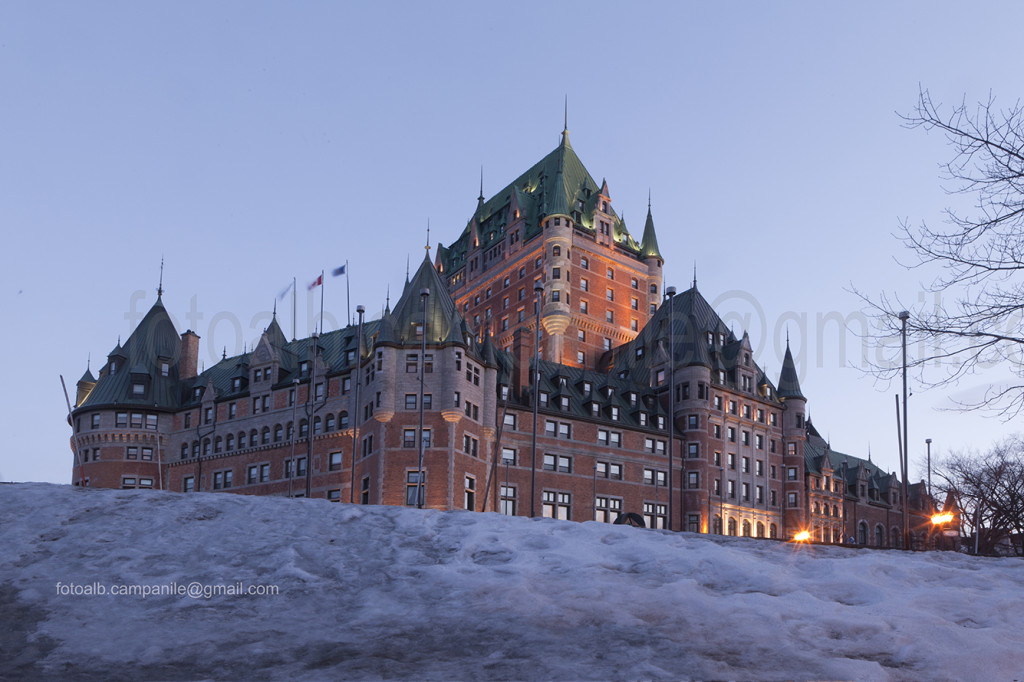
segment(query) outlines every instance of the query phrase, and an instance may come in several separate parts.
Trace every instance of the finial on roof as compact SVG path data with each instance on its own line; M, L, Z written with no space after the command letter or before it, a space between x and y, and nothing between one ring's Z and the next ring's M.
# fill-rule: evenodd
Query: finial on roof
M409 263L410 261L410 257L408 253L407 254L407 262L406 275L405 280L407 285L409 282L409 273L410 267Z
M650 213L651 210L651 189L649 188L648 207Z
M483 203L484 199L483 186L483 167L481 164L480 171L480 187L478 199L479 203Z
M87 371L91 371L91 352L87 354Z
M569 133L567 125L567 94L565 95L564 114L564 122L562 134L562 145L566 147L570 147L569 138Z
M272 315L275 320L276 318L276 306L277 302L276 297L273 303L273 311Z
M226 344L223 349L222 358L222 359L226 359L227 358L226 351Z
M697 287L697 266L696 261L694 261L693 270L693 288L696 289Z
M429 257L430 245L430 221L428 216L427 222L426 237L426 243L425 248Z
M386 301L386 309L389 310L390 308L390 285L389 282L387 286Z
M157 292L159 298L161 297L163 292L162 285L162 278L164 266L164 259L162 255L161 259L160 270L160 274Z

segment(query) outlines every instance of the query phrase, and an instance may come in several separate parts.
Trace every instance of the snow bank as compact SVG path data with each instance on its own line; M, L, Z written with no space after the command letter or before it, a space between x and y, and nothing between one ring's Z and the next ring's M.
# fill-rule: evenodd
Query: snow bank
M1024 563L1014 559L979 559L948 553L875 552L661 532L625 527L462 512L442 512L236 495L87 490L46 484L0 484L0 677L44 676L83 679L561 679L778 679L937 680L1024 678Z

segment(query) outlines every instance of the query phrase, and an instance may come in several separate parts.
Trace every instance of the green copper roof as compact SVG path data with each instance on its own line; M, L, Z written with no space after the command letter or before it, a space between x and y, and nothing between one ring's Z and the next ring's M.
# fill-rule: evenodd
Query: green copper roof
M100 371L96 385L80 407L92 407L108 405L143 406L172 409L178 405L177 386L177 364L181 343L180 338L163 305L159 296L155 303L126 341L115 348L110 355L107 364ZM146 389L140 394L133 391L133 385L142 384ZM168 365L167 377L163 375L162 365L165 361Z
M518 210L524 226L521 238L525 242L540 233L543 217L556 214L570 215L582 229L593 230L592 215L598 201L600 187L587 170L569 143L566 130L558 147L486 201L480 202L459 238L446 248L438 250L437 260L444 273L456 271L464 266L466 256L472 246L472 225L475 220L480 247L485 249L505 238L506 230L515 220L512 210ZM618 246L632 253L639 254L641 248L620 223L610 206L607 211L614 219Z
M656 236L651 210L649 206L640 248L640 254L641 258L655 258L664 261L659 248Z

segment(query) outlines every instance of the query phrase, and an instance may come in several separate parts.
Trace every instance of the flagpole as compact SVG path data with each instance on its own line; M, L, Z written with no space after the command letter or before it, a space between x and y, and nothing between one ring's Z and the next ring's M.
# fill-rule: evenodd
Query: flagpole
M346 281L347 307L347 312L349 319L350 326L353 322L351 314L350 294L349 277L349 263L346 259L345 269Z
M325 287L324 276L325 272L323 269L320 277L321 285L321 295L320 318L320 334L323 335L324 308L324 291Z
M293 297L293 341L295 341L297 337L297 326L296 322L297 316L296 311L297 289L297 284L296 277L293 276L293 283L292 287Z

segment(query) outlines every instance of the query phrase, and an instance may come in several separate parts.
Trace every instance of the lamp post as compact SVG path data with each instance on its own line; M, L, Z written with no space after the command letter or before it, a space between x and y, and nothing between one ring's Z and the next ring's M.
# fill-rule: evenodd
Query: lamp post
M902 355L903 428L903 444L901 462L902 494L902 508L904 543L907 550L911 548L909 529L908 470L907 464L908 456L908 426L907 419L908 415L907 400L908 395L907 382L907 343L906 339L907 329L907 321L909 317L909 312L904 310L900 312L898 316L901 321Z
M724 467L720 467L720 484L719 488L720 506L720 517L719 534L724 535L725 533L724 508Z
M424 287L420 292L423 315L421 337L420 375L419 398L419 441L417 488L417 508L423 509L423 493L424 425L424 409L423 404L425 380L427 327L427 303L430 293L429 288Z
M931 467L931 453L930 455L932 439L928 437L925 441L927 448L927 474L928 476L927 481L928 491L928 495L931 500L932 497L932 490Z
M674 339L674 310L673 299L676 292L676 288L671 286L665 289L669 304L669 393L669 441L668 464L669 479L668 500L668 530L674 530L673 490L674 472L675 419L675 351L673 343Z
M532 390L533 400L531 458L530 509L530 518L535 517L536 497L535 493L536 483L536 448L538 421L539 393L539 381L540 377L539 356L541 337L541 305L543 293L543 284L537 281L534 288L535 296L535 308L536 330L534 347L533 374L533 386Z
M358 416L358 412L360 396L361 374L361 344L363 337L363 317L365 310L364 306L358 305L356 310L359 318L356 343L356 362L354 396L350 416L352 427L351 464L350 487L350 503L354 503L354 492L356 469L356 454L360 422Z

